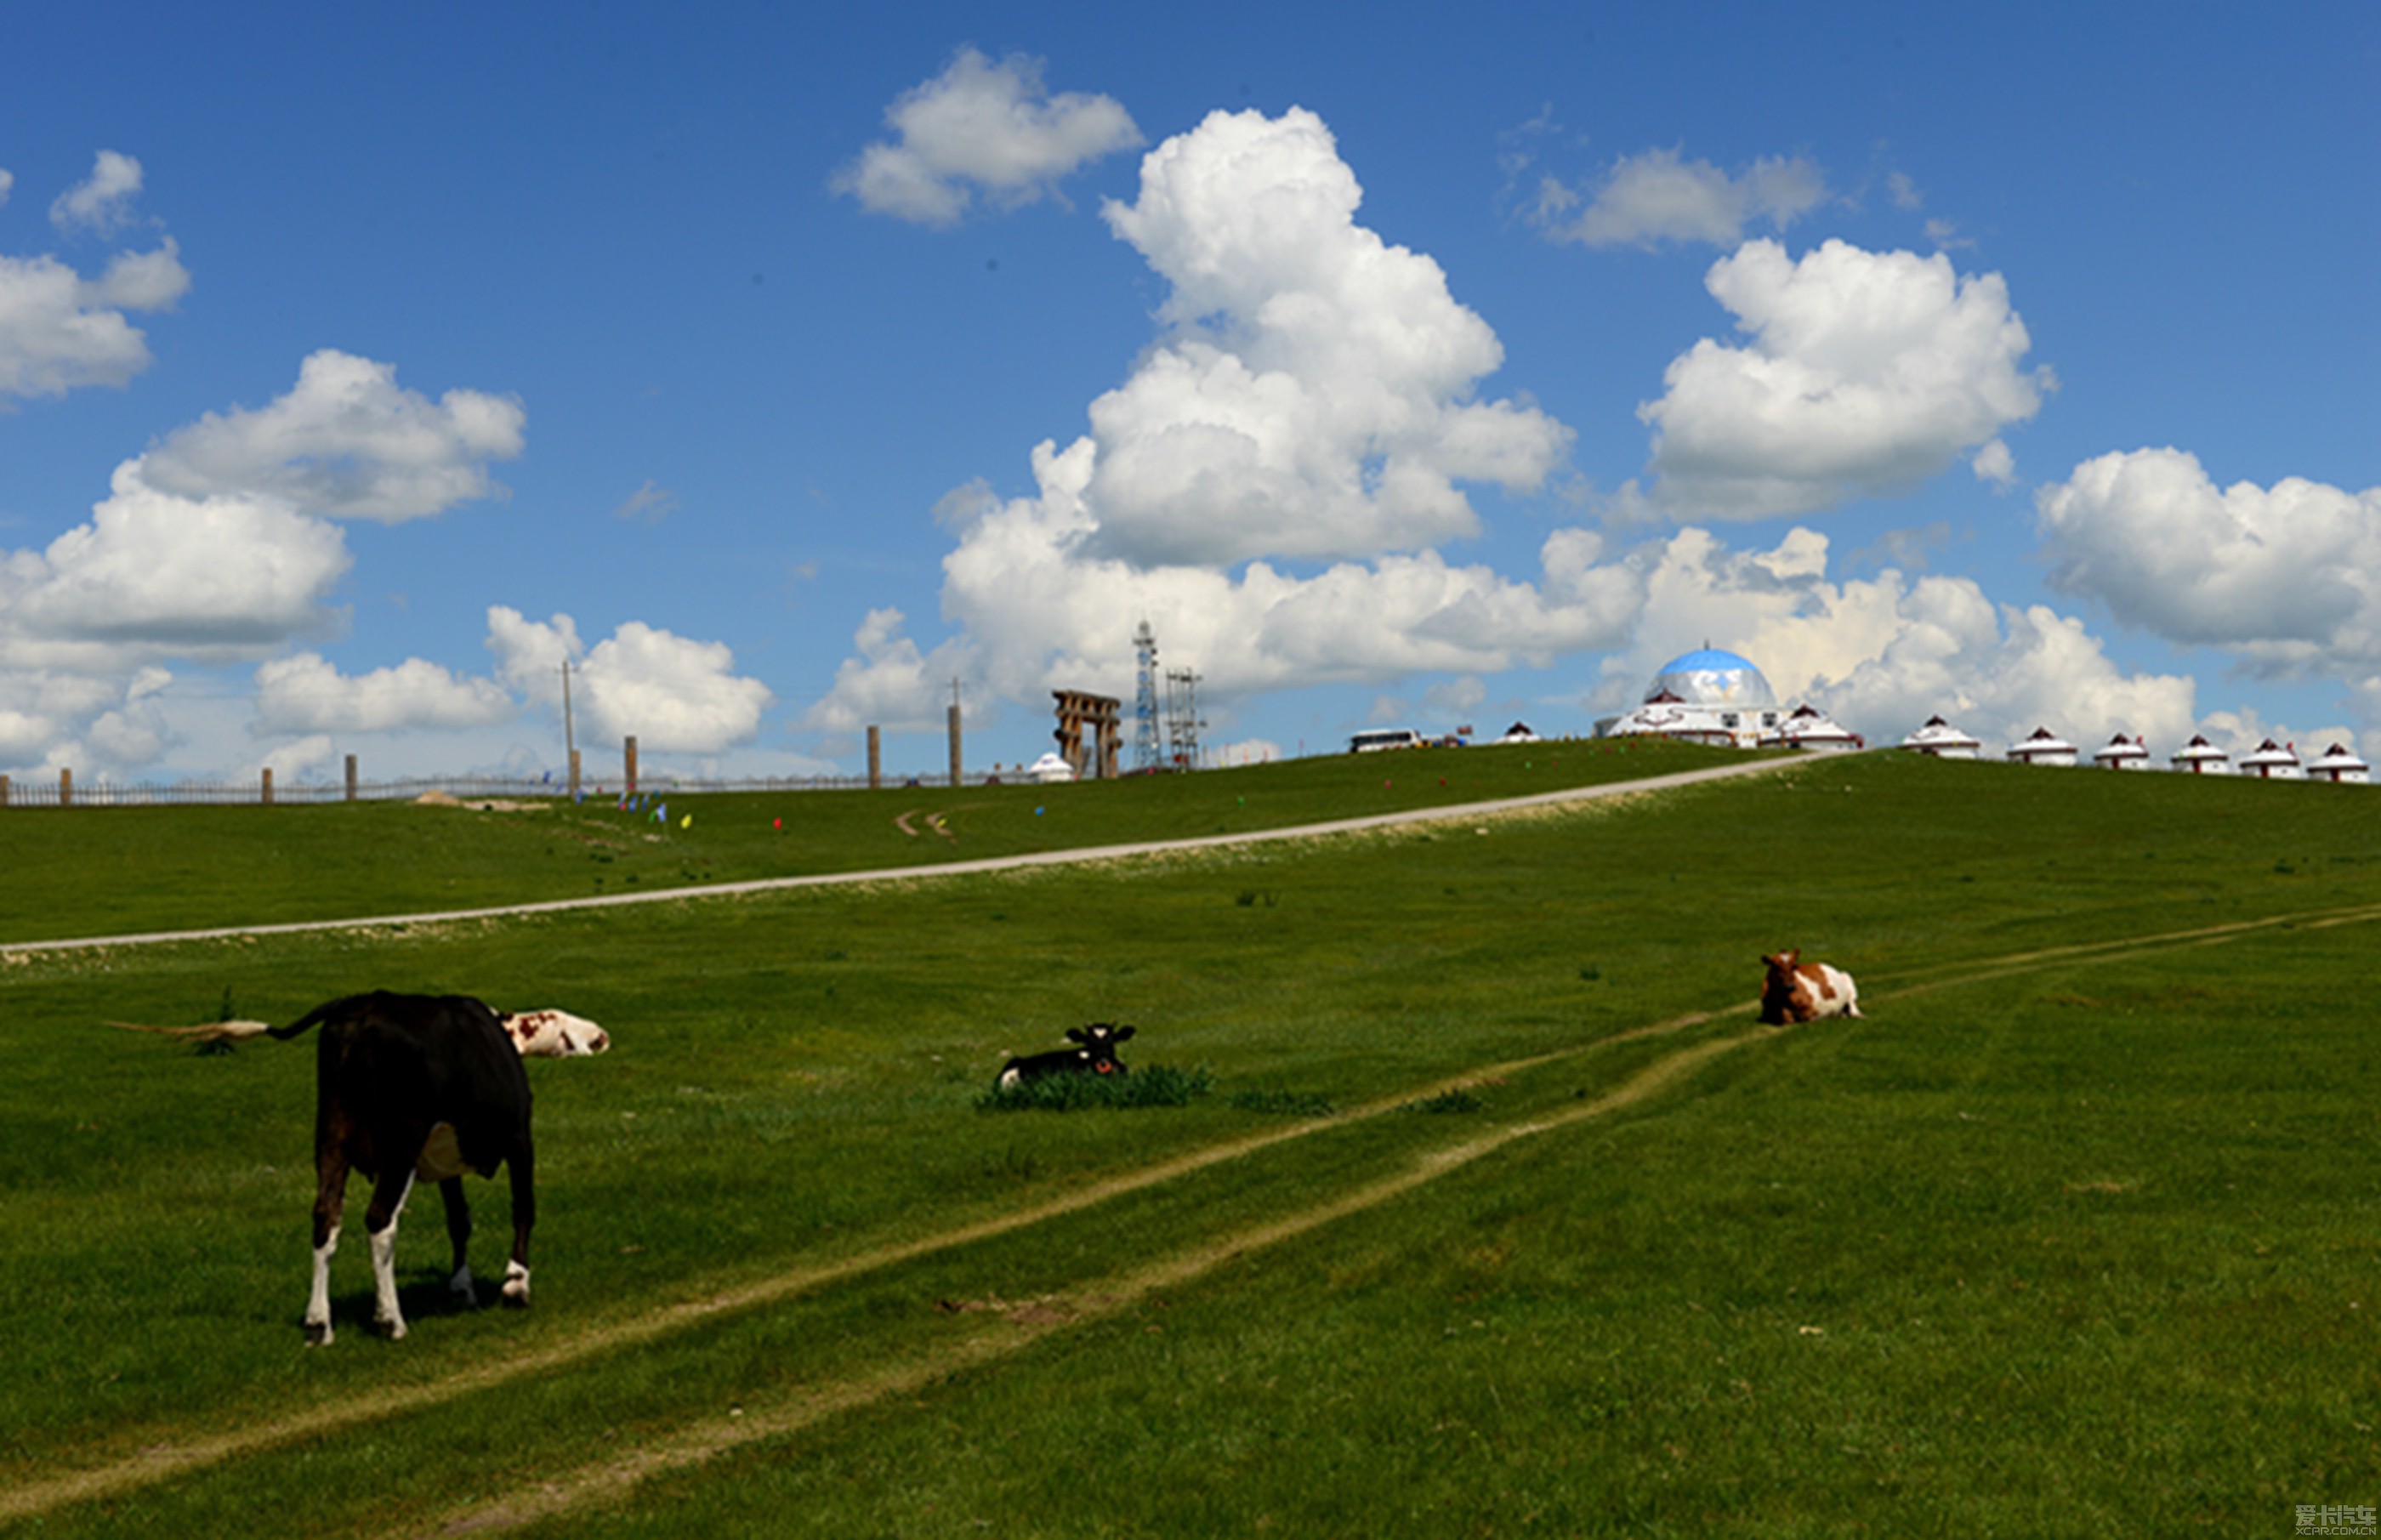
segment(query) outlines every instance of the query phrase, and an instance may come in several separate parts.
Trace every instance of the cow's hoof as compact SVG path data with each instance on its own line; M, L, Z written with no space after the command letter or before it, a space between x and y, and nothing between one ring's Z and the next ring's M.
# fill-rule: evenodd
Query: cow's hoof
M326 1320L319 1322L310 1321L305 1323L304 1328L307 1344L312 1347L329 1346L334 1341L334 1331L330 1323Z
M476 1308L478 1303L472 1276L467 1267L458 1271L449 1281L450 1295L465 1309Z
M507 1277L501 1290L501 1302L508 1307L522 1308L528 1306L530 1296L530 1270L518 1261L508 1264Z
M409 1331L406 1324L400 1317L384 1320L375 1320L374 1329L388 1341L401 1341Z

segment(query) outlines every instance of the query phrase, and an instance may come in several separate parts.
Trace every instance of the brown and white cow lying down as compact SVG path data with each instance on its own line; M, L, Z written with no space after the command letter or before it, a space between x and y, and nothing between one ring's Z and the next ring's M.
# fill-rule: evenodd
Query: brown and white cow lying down
M478 1302L466 1254L471 1222L461 1178L466 1170L493 1178L500 1165L509 1168L514 1241L501 1296L507 1305L528 1304L528 1247L535 1215L530 1091L523 1057L584 1057L608 1049L608 1034L591 1021L555 1009L500 1016L477 998L373 993L327 1002L284 1028L246 1021L160 1031L210 1044L266 1035L285 1041L319 1027L315 1146L318 1192L313 1208L313 1275L304 1326L309 1341L322 1346L333 1340L328 1278L341 1228L346 1186L351 1169L375 1180L366 1216L375 1285L375 1322L393 1340L405 1336L393 1263L397 1222L417 1177L439 1183L454 1253L449 1288L466 1305Z
M1761 959L1767 971L1762 996L1760 1020L1770 1024L1802 1023L1824 1018L1841 1017L1859 1018L1856 985L1850 975L1826 963L1801 963L1799 947Z

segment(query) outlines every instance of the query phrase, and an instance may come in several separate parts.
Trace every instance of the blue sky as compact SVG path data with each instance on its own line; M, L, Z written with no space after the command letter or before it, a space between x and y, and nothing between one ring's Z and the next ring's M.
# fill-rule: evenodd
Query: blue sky
M1048 747L1052 688L1132 694L1132 629L1148 618L1166 666L1198 671L1210 742L1235 753L1324 752L1367 724L1576 732L1632 701L1662 660L1708 641L1752 655L1778 687L1877 739L1943 712L1991 744L2046 725L2078 741L2347 738L2381 753L2380 10L2325 6L1694 8L1609 16L1537 5L1342 13L1279 4L1129 15L1110 6L822 8L55 6L17 20L0 67L0 771L134 780L276 773L296 777L559 767L563 662L592 774L634 732L648 765L690 775L853 772L873 723L895 768L937 769L954 679L967 708L971 766L1030 760Z

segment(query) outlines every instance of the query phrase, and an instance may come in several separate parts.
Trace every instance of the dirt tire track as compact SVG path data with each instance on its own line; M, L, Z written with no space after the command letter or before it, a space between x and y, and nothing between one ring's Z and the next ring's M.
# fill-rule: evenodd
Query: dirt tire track
M2147 935L2056 947L2000 958L1937 978L1924 978L1863 993L1871 1001L1904 998L1947 987L1991 981L2068 963L2119 960L2138 954L2183 947L2222 945L2268 930L2325 929L2381 920L2381 905L2357 905L2336 910L2307 911Z

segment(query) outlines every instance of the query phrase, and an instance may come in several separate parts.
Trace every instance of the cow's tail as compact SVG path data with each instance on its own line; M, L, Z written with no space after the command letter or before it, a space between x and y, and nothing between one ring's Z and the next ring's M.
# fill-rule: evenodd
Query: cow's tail
M112 1026L180 1038L204 1048L235 1044L264 1035L287 1042L323 1023L350 1015L370 996L350 996L324 1004L286 1027L255 1021L227 1021L184 1027L166 1027L109 1021Z
M170 1036L192 1042L203 1047L249 1040L261 1035L287 1035L285 1032L262 1021L227 1021L190 1026L170 1027L115 1021L105 1023L121 1029Z

